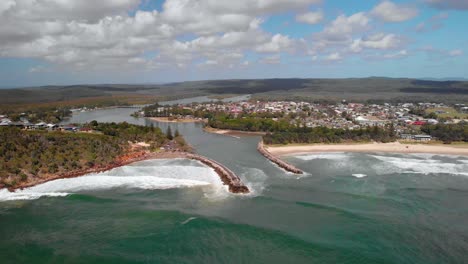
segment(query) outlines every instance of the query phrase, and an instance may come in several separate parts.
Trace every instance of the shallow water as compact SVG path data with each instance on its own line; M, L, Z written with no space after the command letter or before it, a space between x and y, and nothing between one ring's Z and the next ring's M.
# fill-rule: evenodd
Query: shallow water
M256 152L257 137L234 138L202 132L200 124L156 124L164 129L168 125L178 129L200 153L221 162L238 174L254 192L248 195L234 195L229 193L212 170L195 161L173 160L144 161L103 173L51 182L28 189L16 194L0 191L0 255L3 263L307 263L466 263L468 248L468 158L459 156L386 154L378 153L332 153L304 155L284 158L305 171L305 175L299 176L284 172ZM123 121L149 125L152 121L127 117L135 109L112 109L78 114L74 120Z

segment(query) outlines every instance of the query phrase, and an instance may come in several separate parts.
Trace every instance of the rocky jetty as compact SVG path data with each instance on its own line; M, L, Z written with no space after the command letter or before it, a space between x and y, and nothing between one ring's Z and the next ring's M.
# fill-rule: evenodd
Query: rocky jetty
M245 186L237 175L229 169L223 165L215 161L199 155L187 153L185 156L187 158L197 160L210 167L214 169L217 174L218 174L225 185L228 185L230 192L235 193L249 193L250 191L247 186Z
M277 157L272 154L267 150L265 149L263 141L260 141L258 144L257 149L262 155L277 165L281 168L287 171L297 174L303 174L303 171L290 164L289 164Z

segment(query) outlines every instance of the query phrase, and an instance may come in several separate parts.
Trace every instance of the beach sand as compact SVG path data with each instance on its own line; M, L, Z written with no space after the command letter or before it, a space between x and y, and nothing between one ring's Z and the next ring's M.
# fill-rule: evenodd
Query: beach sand
M394 142L390 143L379 143L357 144L322 144L300 145L269 146L267 148L269 152L275 155L293 155L306 153L329 152L377 152L400 153L428 153L433 154L456 155L461 155L468 156L468 145L456 145L452 146L448 145L418 144L406 144L398 142Z
M205 132L224 135L231 136L233 136L237 138L239 136L261 136L267 134L264 132L260 132L242 131L238 130L220 129L214 128L207 126L204 129Z

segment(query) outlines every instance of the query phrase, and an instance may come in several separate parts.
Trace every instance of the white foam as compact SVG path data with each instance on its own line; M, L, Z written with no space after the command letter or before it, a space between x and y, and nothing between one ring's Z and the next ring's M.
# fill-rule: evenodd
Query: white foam
M193 220L197 219L197 217L189 217L189 218L182 222L181 224L184 225L188 223Z
M358 178L363 178L368 176L365 174L352 174L352 176Z
M23 200L33 200L37 199L41 197L61 197L69 195L68 193L62 193L58 192L56 193L52 192L48 193L47 192L41 193L25 191L9 192L8 190L4 189L5 190L0 190L0 201L4 201Z
M345 153L338 152L336 153L328 153L312 154L293 156L295 157L302 160L306 160L306 161L318 159L335 160L344 160L349 159L349 155L348 155Z
M268 178L264 171L257 168L244 168L244 170L240 175L240 177L241 175L245 185L249 188L250 192L246 196L252 197L256 197L260 195L262 195L261 194L265 188L265 183Z
M432 173L441 174L466 175L468 176L468 164L464 164L456 163L452 162L433 159L429 157L425 159L415 159L400 157L394 157L373 155L371 156L385 163L383 164L390 164L393 168L393 172L391 168L386 168L390 172L409 173L428 174Z
M44 196L63 196L72 193L77 193L83 191L104 190L117 188L140 189L152 190L161 189L186 188L201 186L211 186L215 191L221 193L227 190L214 170L196 161L192 161L187 165L175 165L170 166L167 161L146 161L133 165L120 167L103 173L86 175L81 177L55 180L29 188L23 190L19 190L13 193L6 190L0 191L0 201L13 200L26 200L37 199Z

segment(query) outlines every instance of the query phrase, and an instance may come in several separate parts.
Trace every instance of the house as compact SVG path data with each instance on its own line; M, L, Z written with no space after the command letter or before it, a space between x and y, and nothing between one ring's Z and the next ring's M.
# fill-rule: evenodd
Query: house
M416 121L411 124L414 125L421 126L426 124L428 122L424 121Z
M400 138L406 140L412 140L414 139L414 135L410 134L400 134Z
M58 127L58 125L54 124L47 124L46 126L48 130L56 130Z
M81 127L83 128L79 128L79 131L85 133L92 133L94 132L91 128L85 127Z
M43 122L38 122L40 123L36 123L35 126L35 127L39 129L44 128L48 127L47 126L47 123Z
M10 126L19 127L23 128L21 127L24 127L24 124L21 122L11 122L7 124Z
M414 140L419 141L429 141L433 138L429 135L415 135L414 138Z
M75 126L69 125L64 126L60 127L60 130L63 131L67 131L74 132L78 130L79 129Z
M439 123L437 120L433 119L428 119L427 122L428 124L435 125Z

